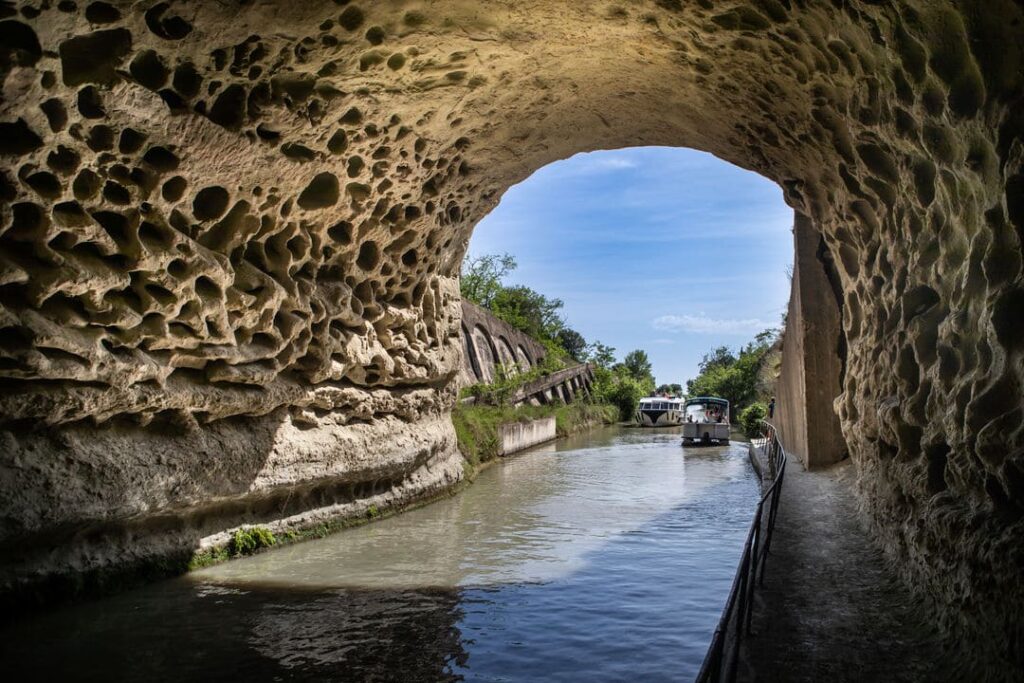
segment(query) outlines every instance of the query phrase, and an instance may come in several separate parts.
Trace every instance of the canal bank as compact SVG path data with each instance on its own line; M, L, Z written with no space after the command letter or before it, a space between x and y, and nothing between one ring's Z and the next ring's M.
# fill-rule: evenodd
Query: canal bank
M202 539L198 549L187 562L190 571L304 541L319 539L341 531L407 512L458 495L474 482L477 473L499 459L558 438L562 438L611 423L617 411L610 406L578 401L569 404L505 406L470 405L455 407L452 417L462 463L463 476L451 486L412 497L395 496L391 489L363 498L356 503L340 506L335 514L320 510L312 522L304 516L282 519L266 526L250 525L234 528Z
M681 448L674 430L627 430L611 427L574 435L500 461L502 466L486 468L461 495L314 542L292 545L103 599L35 615L0 632L3 654L17 680L109 680L111 663L116 662L118 680L401 680L405 681L506 680L678 681L692 678L701 662L727 594L758 493L758 481L746 460L746 444L690 450Z
M580 433L598 426L614 424L618 417L618 410L612 406L580 400L568 404L518 405L459 404L453 411L452 418L459 450L463 457L465 470L469 479L477 469L503 456L510 455L543 442Z

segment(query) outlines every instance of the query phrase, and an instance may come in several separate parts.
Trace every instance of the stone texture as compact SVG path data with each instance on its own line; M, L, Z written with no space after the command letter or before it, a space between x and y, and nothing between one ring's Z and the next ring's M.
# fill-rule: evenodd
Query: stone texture
M794 226L794 258L791 293L782 343L782 362L775 390L777 401L774 422L789 454L798 457L806 467L813 468L838 462L848 455L839 420L833 405L841 390L845 359L845 339L842 332L840 293L835 270L821 236L803 215L797 213Z
M0 5L0 202L0 409L10 446L2 455L3 543L123 519L119 490L63 507L56 489L29 501L16 495L34 458L43 458L52 481L72 481L80 463L92 463L97 481L117 482L122 462L191 446L177 428L214 440L224 420L276 420L330 430L339 463L353 456L360 419L389 425L367 448L368 457L412 465L397 447L419 436L419 421L444 421L459 365L457 271L469 232L508 187L544 164L582 150L656 144L700 148L776 180L790 203L820 230L839 273L847 354L839 416L859 477L862 504L908 580L937 606L944 625L994 667L1022 658L1024 517L1024 281L1021 270L1024 206L1021 7L1012 0L847 2L665 0L474 2L197 2L30 2ZM175 480L154 473L145 486L132 515L158 515L174 500ZM407 422L408 392L423 392L422 411ZM118 444L102 461L90 461L88 444ZM270 478L267 486L287 490L308 481ZM297 465L295 477L320 476Z

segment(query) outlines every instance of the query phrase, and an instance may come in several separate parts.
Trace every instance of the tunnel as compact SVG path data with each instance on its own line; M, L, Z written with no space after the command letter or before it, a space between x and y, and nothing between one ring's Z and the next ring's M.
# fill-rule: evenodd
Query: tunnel
M104 584L112 574L177 572L192 553L241 523L316 524L373 504L392 505L442 494L463 477L450 416L461 361L459 267L472 230L510 187L547 163L586 151L652 144L700 149L777 182L797 216L797 249L811 270L799 332L827 363L787 349L817 391L802 419L807 451L855 461L859 501L882 547L947 630L977 659L1005 667L1022 656L1024 629L1024 354L1024 10L1012 0L604 0L279 2L275 0L39 1L0 4L0 417L1 583L5 596Z

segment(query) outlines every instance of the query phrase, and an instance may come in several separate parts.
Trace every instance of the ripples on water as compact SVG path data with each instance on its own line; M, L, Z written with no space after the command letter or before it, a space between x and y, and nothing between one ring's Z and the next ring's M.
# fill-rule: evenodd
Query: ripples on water
M495 681L676 681L694 678L725 600L758 493L756 479L746 460L746 445L684 450L675 431L607 429L520 455L481 473L476 483L455 498L317 541L290 546L105 599L42 614L4 629L5 665L14 664L14 680Z

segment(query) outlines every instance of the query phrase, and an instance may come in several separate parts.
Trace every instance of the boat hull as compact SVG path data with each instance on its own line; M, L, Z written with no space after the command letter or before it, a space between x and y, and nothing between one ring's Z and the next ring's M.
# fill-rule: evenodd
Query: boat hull
M645 427L664 427L677 426L682 423L682 415L680 411L672 410L638 410L636 418L638 426Z
M728 443L730 436L730 425L726 423L683 423L682 438L684 444L709 444L716 443L721 444Z

